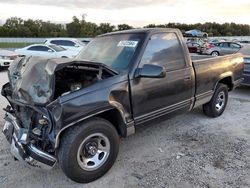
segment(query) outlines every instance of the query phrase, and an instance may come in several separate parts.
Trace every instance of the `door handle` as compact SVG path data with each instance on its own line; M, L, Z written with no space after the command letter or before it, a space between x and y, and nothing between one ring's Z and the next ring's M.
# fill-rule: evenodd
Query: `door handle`
M187 76L189 77L186 77L185 76L184 81L190 81L191 80L191 76Z

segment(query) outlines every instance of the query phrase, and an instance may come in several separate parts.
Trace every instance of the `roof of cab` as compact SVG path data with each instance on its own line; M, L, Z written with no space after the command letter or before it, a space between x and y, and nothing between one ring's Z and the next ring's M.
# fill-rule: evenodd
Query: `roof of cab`
M176 31L180 32L180 30L179 29L169 28L143 28L141 29L132 29L128 30L118 31L113 32L100 35L98 36L105 36L117 34L122 34L137 33L150 33L165 32L178 32Z

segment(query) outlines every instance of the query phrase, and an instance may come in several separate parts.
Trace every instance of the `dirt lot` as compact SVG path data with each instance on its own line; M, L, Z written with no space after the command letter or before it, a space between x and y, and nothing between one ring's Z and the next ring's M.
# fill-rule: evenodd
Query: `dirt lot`
M202 114L201 108L195 110L195 111L152 126L140 131L126 139L121 140L119 156L113 168L102 178L92 183L85 185L77 184L65 177L58 166L51 171L33 170L23 166L11 156L9 146L2 133L0 133L0 187L89 187L186 187L250 187L250 88L240 88L230 94L230 98L228 107L223 115L216 119L208 118ZM7 81L7 77L6 72L0 72L0 85ZM2 130L3 122L2 118L4 114L2 110L0 112L0 127ZM1 109L5 106L6 102L0 97Z

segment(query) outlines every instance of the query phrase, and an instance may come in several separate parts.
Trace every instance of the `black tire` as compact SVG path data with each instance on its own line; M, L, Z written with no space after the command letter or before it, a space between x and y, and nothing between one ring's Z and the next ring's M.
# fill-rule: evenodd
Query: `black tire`
M68 177L72 180L79 183L87 183L95 180L99 178L105 174L113 165L117 157L119 149L119 136L114 126L109 122L103 119L99 118L92 118L79 125L75 126L66 131L63 136L61 140L60 147L58 152L58 156L59 164L66 175ZM83 143L84 139L85 139L94 134L99 134L99 133L106 136L109 141L109 155L107 155L106 161L98 168L91 171L86 170L81 167L81 161L79 164L78 155L78 151L82 144L85 152L86 147Z
M215 92L211 100L207 103L203 105L203 110L204 114L210 117L215 117L213 118L220 116L224 111L227 105L228 99L228 89L227 85L226 85L219 83L216 88ZM219 97L222 101L222 97L220 96L224 96L224 102L220 102L219 101ZM219 107L217 106L215 105L219 105ZM223 105L221 104L223 103Z

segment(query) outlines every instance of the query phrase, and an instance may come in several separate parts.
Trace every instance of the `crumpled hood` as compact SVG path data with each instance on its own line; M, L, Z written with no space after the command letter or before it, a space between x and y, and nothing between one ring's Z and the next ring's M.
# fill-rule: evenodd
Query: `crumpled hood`
M55 75L54 72L66 66L67 66L76 62L75 60L71 59L62 58L58 59L47 59L36 57L32 57L28 58L18 58L10 65L9 70L9 77L10 83L12 87L12 99L21 102L32 105L36 104L40 104L40 105L44 104L49 103L53 96L53 92Z

